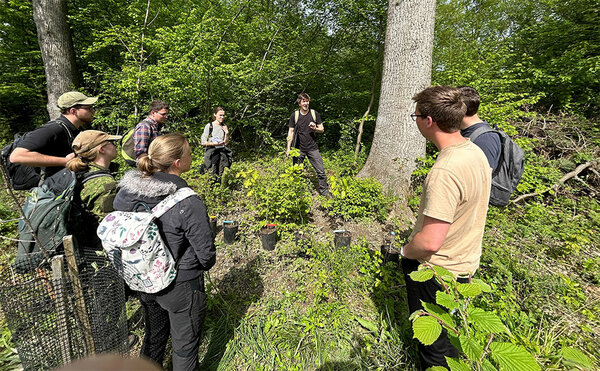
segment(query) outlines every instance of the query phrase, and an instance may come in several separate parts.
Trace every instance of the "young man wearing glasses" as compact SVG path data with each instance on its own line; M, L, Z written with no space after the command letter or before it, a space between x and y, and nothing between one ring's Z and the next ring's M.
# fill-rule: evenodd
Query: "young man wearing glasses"
M149 114L146 118L136 125L133 135L134 153L136 158L147 155L148 149L151 142L157 137L161 135L161 130L169 115L169 105L165 102L161 100L156 100L151 102L149 109Z
M436 86L425 89L412 98L416 103L415 113L411 115L422 135L427 139L433 142L440 152L425 181L417 221L408 242L401 250L403 272L405 276L408 304L410 313L423 308L421 302L436 303L436 292L443 288L434 279L424 282L417 282L410 279L409 274L418 269L419 265L426 262L432 265L442 267L452 272L459 282L467 282L479 266L480 256L491 185L491 169L485 156L481 149L460 134L461 121L466 111L459 89L443 86ZM430 346L419 345L419 353L422 370L434 366L447 366L445 356L458 358L458 351L449 341L447 333L444 329L442 335Z
M92 122L94 118L95 109L92 105L97 102L98 97L88 97L80 92L73 91L62 94L58 99L57 104L62 113L58 119L53 120L25 135L10 155L11 162L34 167L43 167L42 179L46 178L57 172L65 166L68 161L74 157L71 146L74 139L80 132L81 127Z

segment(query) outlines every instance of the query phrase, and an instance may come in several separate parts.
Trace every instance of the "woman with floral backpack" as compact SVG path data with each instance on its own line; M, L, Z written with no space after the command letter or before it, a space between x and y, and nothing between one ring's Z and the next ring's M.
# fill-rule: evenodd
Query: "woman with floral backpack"
M196 194L180 201L159 217L155 222L176 263L177 273L173 282L163 290L153 294L140 292L140 300L144 309L145 323L145 334L140 355L148 357L162 366L166 345L170 335L173 351L172 360L174 370L197 370L199 366L198 353L202 328L206 310L206 298L203 273L215 265L216 251L205 205ZM138 160L138 170L131 170L125 173L119 184L120 188L114 202L115 211L139 211L156 206L168 196L189 185L179 175L190 170L192 159L190 145L184 136L178 133L171 133L156 138L149 147L148 155Z

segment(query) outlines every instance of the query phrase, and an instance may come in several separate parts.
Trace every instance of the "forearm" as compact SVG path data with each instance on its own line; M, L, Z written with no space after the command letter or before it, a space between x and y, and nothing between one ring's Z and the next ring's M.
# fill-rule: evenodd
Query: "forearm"
M42 153L27 150L23 148L16 148L10 156L10 161L12 162L34 167L41 167L62 166L64 167L69 160L75 156L71 155L64 157L60 157L41 154Z
M414 237L410 242L405 245L402 250L402 256L411 259L426 259L433 255L437 251L436 247L432 246L430 242L422 233L417 233Z

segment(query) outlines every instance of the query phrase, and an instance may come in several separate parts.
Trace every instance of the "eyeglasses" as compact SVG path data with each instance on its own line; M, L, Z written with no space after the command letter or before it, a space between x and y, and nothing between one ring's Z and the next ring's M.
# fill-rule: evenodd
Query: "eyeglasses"
M164 117L168 117L169 115L169 113L167 112L163 112L165 113L161 112L155 112L157 113Z
M74 107L77 109L84 109L90 111L96 111L96 108L90 105L79 105Z
M419 117L424 118L424 119L428 117L428 115L421 114L417 114L413 113L414 114L410 114L410 118L411 117L413 121L416 121L416 118Z

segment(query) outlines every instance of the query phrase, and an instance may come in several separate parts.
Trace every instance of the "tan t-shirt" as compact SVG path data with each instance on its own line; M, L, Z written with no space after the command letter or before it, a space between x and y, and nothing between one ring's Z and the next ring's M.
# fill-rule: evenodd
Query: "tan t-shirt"
M439 154L425 181L422 194L418 218L409 240L422 229L424 216L426 216L451 223L450 227L444 242L439 251L427 260L432 264L446 268L456 276L475 272L480 262L482 240L488 207L491 185L491 176L492 170L482 150L467 139L465 142L444 148Z

